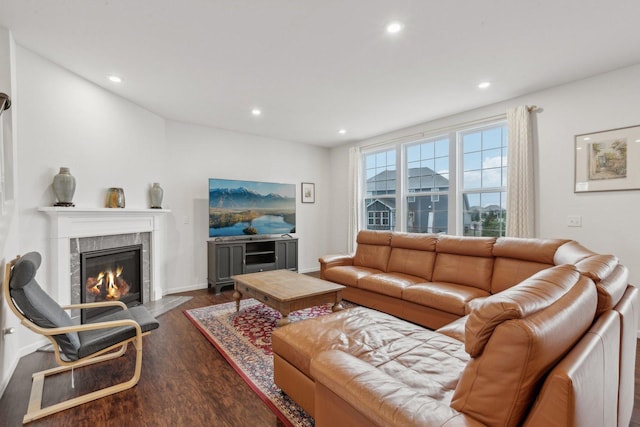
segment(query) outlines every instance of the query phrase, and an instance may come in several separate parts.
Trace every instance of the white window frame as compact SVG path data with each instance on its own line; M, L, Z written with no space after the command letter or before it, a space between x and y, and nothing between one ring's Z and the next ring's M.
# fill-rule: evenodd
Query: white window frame
M391 224L391 213L389 212L389 225L395 226L395 231L407 231L407 214L409 198L419 196L430 196L437 199L442 195L448 195L448 214L447 235L464 235L463 212L463 195L475 193L506 192L506 186L468 190L462 189L463 177L463 166L462 135L471 131L500 126L506 126L506 118L501 116L489 119L448 128L446 132L426 133L417 137L402 138L400 142L380 145L367 149L366 147L361 150L361 185L364 190L360 202L363 207L361 219L365 229L370 225L374 226L379 224L370 224L366 207L366 200L373 198L395 198L395 224ZM408 192L408 176L406 160L406 148L411 145L426 141L439 139L447 136L449 143L449 191ZM396 159L396 187L394 195L367 196L366 161L366 156L395 149Z
M488 123L481 126L470 127L462 129L456 132L456 142L458 153L458 182L456 198L460 206L456 214L456 220L459 230L457 234L464 235L463 200L464 194L474 194L493 193L504 192L506 198L507 187L506 185L468 189L463 188L464 184L463 174L464 176L463 160L464 156L463 143L463 135L474 132L480 132L487 129L502 127L506 129L507 125L506 120L499 120L494 122ZM482 171L485 169L479 169Z

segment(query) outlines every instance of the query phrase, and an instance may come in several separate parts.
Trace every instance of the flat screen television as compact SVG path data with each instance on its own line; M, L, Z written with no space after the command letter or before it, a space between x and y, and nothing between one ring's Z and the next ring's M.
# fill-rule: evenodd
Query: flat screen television
M296 189L294 184L289 184L209 178L209 237L233 237L241 236L248 237L262 235L281 235L295 232Z

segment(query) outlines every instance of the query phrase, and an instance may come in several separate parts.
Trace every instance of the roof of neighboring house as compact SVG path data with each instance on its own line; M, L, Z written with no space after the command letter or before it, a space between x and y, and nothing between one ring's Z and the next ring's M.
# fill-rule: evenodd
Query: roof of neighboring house
M378 203L384 206L390 210L395 210L395 198L388 198L380 199L376 198L376 199L371 200L366 206L367 209L371 207L373 205L377 203Z
M449 186L449 179L427 167L421 167L419 168L410 168L408 171L408 189L415 191L438 191L438 189L442 189L446 190ZM395 189L396 170L385 170L366 180L367 182L367 191L374 192L386 192L389 181Z

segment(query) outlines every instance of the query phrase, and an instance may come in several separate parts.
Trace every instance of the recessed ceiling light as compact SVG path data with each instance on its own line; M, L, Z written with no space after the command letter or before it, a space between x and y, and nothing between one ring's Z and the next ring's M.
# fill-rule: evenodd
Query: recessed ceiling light
M588 137L584 137L583 140L586 141L590 140L592 138Z
M491 83L487 81L479 83L477 87L481 89L485 89L491 86Z
M403 26L404 28L403 24L397 21L393 21L388 24L386 28L386 31L391 34L395 34L403 30Z
M255 109L252 109L251 114L255 116L259 116L263 113L262 112L260 109L256 108L253 108Z
M635 142L640 142L640 139L636 139Z
M121 83L122 81L122 80L119 76L113 75L108 76L108 78L111 82L116 83Z
M346 129L341 129L337 132L342 135L346 134L347 130L346 132Z

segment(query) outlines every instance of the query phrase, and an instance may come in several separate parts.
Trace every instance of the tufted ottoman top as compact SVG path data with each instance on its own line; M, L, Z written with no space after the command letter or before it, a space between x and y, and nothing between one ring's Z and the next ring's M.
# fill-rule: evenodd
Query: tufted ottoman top
M340 312L294 323L273 332L272 339L273 351L311 379L310 366L311 359L323 351L331 349L340 350L374 366L409 386L447 404L469 359L462 342L395 317L365 307L355 307Z

